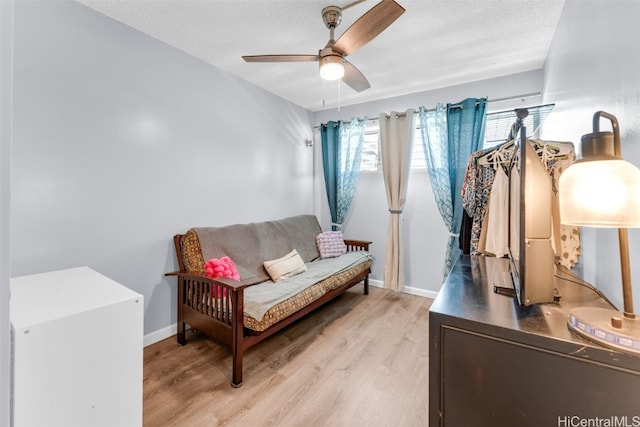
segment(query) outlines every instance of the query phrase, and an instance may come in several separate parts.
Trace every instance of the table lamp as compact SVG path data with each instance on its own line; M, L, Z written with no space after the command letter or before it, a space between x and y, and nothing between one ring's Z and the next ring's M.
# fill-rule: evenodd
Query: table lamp
M619 126L616 117L603 111L597 111L593 117L593 133L583 135L581 139L582 158L573 164L559 177L559 198L561 223L569 225L618 228L619 243L622 275L623 303L623 312L612 309L589 307L578 307L571 310L568 323L569 328L584 337L608 347L640 355L640 321L634 313L632 291L627 228L640 227L640 170L622 158L620 145ZM600 117L611 120L613 132L600 132L599 127Z

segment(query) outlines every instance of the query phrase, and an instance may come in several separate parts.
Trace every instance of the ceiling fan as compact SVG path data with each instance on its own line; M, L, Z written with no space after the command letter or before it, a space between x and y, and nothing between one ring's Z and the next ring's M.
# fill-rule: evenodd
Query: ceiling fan
M371 86L365 77L355 66L344 58L369 42L382 32L404 13L405 9L393 0L383 0L368 11L355 22L335 41L334 36L334 30L341 23L343 11L366 0L358 0L344 7L332 6L325 7L322 11L323 21L330 31L330 37L325 47L319 50L317 54L304 55L292 54L241 56L247 62L319 62L321 78L328 80L341 80L359 93Z

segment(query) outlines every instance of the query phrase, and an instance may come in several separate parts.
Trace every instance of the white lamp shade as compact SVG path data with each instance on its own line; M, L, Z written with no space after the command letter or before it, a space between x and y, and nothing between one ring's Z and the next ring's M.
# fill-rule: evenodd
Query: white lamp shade
M328 80L337 80L341 79L344 75L345 71L342 58L337 56L328 56L320 59L320 75L323 79Z
M579 161L572 165L563 172L559 180L559 191L560 219L563 224L582 226L626 228L640 227L640 170L633 165L621 159Z

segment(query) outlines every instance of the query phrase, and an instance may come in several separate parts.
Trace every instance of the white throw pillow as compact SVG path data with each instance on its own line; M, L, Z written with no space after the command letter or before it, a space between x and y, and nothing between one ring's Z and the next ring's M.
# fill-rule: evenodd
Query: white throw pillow
M283 257L273 260L264 262L264 266L272 280L275 282L280 282L288 278L308 270L304 262L296 250L294 249Z

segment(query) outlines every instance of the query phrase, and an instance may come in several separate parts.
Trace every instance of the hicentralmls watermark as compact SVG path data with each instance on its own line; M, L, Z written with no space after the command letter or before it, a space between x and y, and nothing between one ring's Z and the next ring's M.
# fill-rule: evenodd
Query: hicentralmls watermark
M566 415L567 416L558 416L558 427L640 427L640 415L632 416L621 416L599 417L586 417Z

